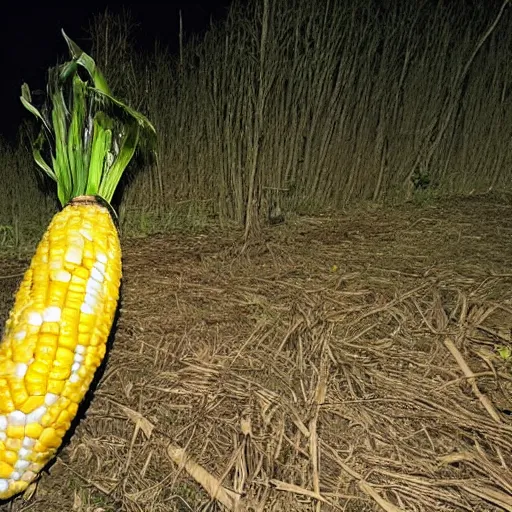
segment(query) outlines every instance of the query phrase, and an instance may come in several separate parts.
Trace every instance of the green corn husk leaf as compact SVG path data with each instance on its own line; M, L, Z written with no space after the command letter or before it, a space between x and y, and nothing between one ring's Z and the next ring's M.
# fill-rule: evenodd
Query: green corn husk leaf
M48 103L42 111L33 106L29 87L23 83L21 99L24 106L42 122L41 131L33 145L33 156L38 166L51 178L57 182L58 196L62 206L78 195L99 195L109 203L122 176L140 143L145 142L153 149L156 135L154 128L146 117L112 96L105 78L91 57L84 52L62 31L72 57L71 61L50 69L48 83ZM83 69L89 79L83 80L79 74L79 69ZM49 156L46 160L43 155L46 147Z
M98 194L102 196L100 189L100 178L103 176L105 169L108 169L108 158L112 142L112 124L111 119L102 112L98 112L94 119L93 126L93 130L91 154L89 165L88 179L86 193L89 194Z
M52 121L55 138L55 148L53 160L55 174L57 178L58 196L60 201L63 205L69 200L73 190L73 177L70 166L68 157L67 132L67 119L69 115L64 100L61 89L57 89L52 95L53 108L52 113Z
M105 78L101 72L97 67L93 59L82 50L65 34L64 30L61 30L62 34L66 41L71 55L73 59L72 63L75 65L79 65L86 69L93 80L96 89L110 96L110 90ZM68 71L65 65L61 71L61 75L66 76L69 72L74 73L74 70Z
M83 137L82 132L85 120L85 113L81 107L86 102L86 84L76 75L74 75L72 88L73 100L73 111L71 114L71 121L68 133L68 155L71 175L75 177L76 185L78 189L82 190L87 182L87 177L86 166L88 163L88 154L84 150Z
M126 168L134 154L138 143L141 128L136 120L132 120L129 124L125 125L126 130L122 139L116 156L107 172L109 179L104 180L101 184L99 190L99 195L102 196L112 197L114 193L117 184L120 180L124 170Z
M32 105L32 100L30 90L27 84L25 82L22 86L22 94L20 98L23 105L33 114L42 121L44 127L50 132L50 127L47 122L45 118L40 112L39 110Z
M36 163L52 180L57 181L57 178L53 170L45 161L41 153L43 147L46 142L45 132L41 132L33 144L33 156Z

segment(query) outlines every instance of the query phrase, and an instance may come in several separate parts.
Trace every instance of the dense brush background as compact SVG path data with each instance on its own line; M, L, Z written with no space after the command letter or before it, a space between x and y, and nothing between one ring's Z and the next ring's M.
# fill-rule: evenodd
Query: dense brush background
M142 235L178 227L199 227L212 222L223 226L246 225L246 234L255 231L276 205L288 214L313 214L363 202L394 203L440 196L464 195L511 190L512 146L512 11L507 8L494 28L501 3L489 2L472 3L466 0L409 2L360 0L343 2L323 0L264 0L232 5L226 22L212 27L203 37L184 38L177 56L156 44L153 53L140 55L130 15L97 15L91 26L91 45L82 44L104 71L114 92L150 117L158 130L158 160L153 163L139 159L132 167L119 208L123 232ZM44 230L57 203L43 180L36 182L27 133L31 131L29 123L21 130L18 144L0 141L0 176L4 199L0 204L0 248L9 249L30 245Z

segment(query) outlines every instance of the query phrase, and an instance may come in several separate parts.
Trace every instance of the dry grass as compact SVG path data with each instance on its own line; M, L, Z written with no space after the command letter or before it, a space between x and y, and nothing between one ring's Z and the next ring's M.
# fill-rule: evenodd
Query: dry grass
M137 159L115 200L123 226L145 234L181 224L193 227L214 221L224 228L232 222L256 230L260 221L277 208L295 214L313 214L369 200L381 203L401 203L414 198L477 194L492 191L510 191L512 159L512 41L510 0L420 2L357 0L342 2L319 0L231 2L225 22L212 25L203 37L191 37L190 24L185 15L179 55L173 55L156 42L154 51L139 53L141 32L151 33L151 26L135 27L130 15L111 9L93 18L88 35L81 41L105 73L114 94L150 118L158 130L158 165L150 165L151 159ZM31 151L23 144L10 147L0 141L0 182L5 184L4 201L0 201L0 251L25 246L36 228L43 232L52 205L35 187ZM179 26L169 22L170 37L177 38Z
M264 231L261 238L241 251L240 233L228 235L212 232L195 236L169 236L125 241L125 274L121 314L109 360L88 412L48 475L44 475L31 502L18 499L1 510L41 512L58 511L208 511L228 509L240 511L512 511L512 360L499 357L494 346L512 344L511 202L485 197L413 208L360 211L329 217L296 219ZM18 277L2 278L1 315L6 315ZM2 264L5 274L17 274L25 262Z

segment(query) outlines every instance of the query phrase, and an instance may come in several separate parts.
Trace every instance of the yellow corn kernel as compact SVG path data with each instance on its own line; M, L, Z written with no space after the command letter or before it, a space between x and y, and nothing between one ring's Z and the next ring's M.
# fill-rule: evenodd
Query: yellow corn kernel
M44 428L48 427L53 426L59 414L59 411L53 411L49 410L42 418L41 420L41 424Z
M81 389L80 383L70 383L69 380L66 384L62 393L62 396L68 399L73 402L79 402L82 394Z
M13 401L9 390L7 386L2 386L0 380L0 414L7 414L12 412L16 409Z
M92 330L95 326L97 319L97 315L84 313L82 312L80 316L79 328L79 332L82 333L87 333L92 331Z
M71 367L74 361L74 353L69 349L61 346L57 348L56 353L56 360L62 365L67 365Z
M85 294L85 287L80 286L80 289L76 291L72 290L73 286L71 284L66 298L66 303L65 301L66 306L72 309L79 310L84 300Z
M49 447L50 448L56 448L60 446L62 438L57 435L55 428L49 427L44 429L39 438L39 443L43 444L45 450ZM45 451L43 450L38 450L36 449L38 442L35 447L36 451Z
M11 396L14 403L18 409L29 397L25 384L23 380L16 380L12 379L11 382Z
M89 343L91 347L96 347L102 344L103 336L98 330L95 330L90 336L90 343Z
M73 418L71 416L69 410L63 409L59 414L55 424L56 424L57 428L64 427L66 431L68 429Z
M91 334L89 333L79 333L78 336L78 344L85 346L88 346L91 342Z
M76 331L79 322L80 314L79 308L74 308L64 307L62 311L61 320L61 331L63 323L64 325L74 326Z
M85 267L90 270L93 266L95 261L95 259L91 258L86 258L84 257L82 262L84 266Z
M27 487L27 483L26 483L22 481L11 481L13 482L9 484L10 486L11 491L12 489L13 494L16 494L23 491Z
M21 412L28 414L44 404L45 399L44 396L31 396L25 400L25 401L22 405L18 407ZM47 391L51 392L50 390Z
M67 408L71 418L74 418L78 410L79 405L75 402L71 402Z
M34 367L34 371L43 374L47 373L55 357L57 349L56 345L51 345L43 344L39 343L36 347L35 351L35 355L36 361L33 363Z
M9 425L6 430L7 437L10 438L23 439L25 435L25 426L11 425Z
M48 451L35 451L35 450L29 455L29 460L35 464L39 465L44 467L44 465L49 459L51 455ZM38 446L42 448L42 445Z
M71 369L69 365L63 365L57 360L55 360L50 373L49 374L49 380L63 380L68 379L71 374Z
M85 365L82 365L79 369L77 373L78 373L78 375L81 379L85 379L86 377L90 375L91 371L92 370Z
M82 266L76 268L71 279L71 282L80 283L86 284L85 283L89 277L90 274L88 269Z
M55 407L58 407L61 411L68 408L71 402L70 401L70 400L62 396L61 395L58 399L58 400L55 405Z
M95 368L96 367L100 364L102 358L100 354L97 350L96 352L89 351L85 357L84 363L87 367L91 368Z
M4 461L0 461L0 478L5 478L3 479L9 478L14 469L14 468L5 462Z
M27 383L27 390L29 394L39 396L39 395L43 395L46 393L48 380L46 378L42 378L40 381L36 381L30 382Z
M49 379L47 386L47 392L59 395L61 394L63 390L65 385L65 381L56 379Z
M77 344L77 340L76 336L64 335L61 334L61 336L59 336L59 347L67 349L71 351L75 349Z
M29 373L33 373L40 376L44 376L48 374L50 367L50 363L47 362L45 358L41 358L34 361L30 364L27 373L27 380L31 380L28 376Z
M39 440L35 444L32 451L40 455L39 460L40 461L44 460L47 456L48 451L48 447L44 443Z
M22 339L20 336L20 339L11 341L12 356L13 362L22 362L26 363L33 358L33 354L37 341L38 333L31 333L29 328Z
M32 280L36 285L39 283L45 283L49 281L49 272L48 267L44 265L40 265L34 269Z
M29 437L35 439L39 438L43 430L43 427L38 423L30 423L25 426L25 435Z
M54 336L55 336L59 335L60 331L60 326L58 322L45 322L41 325L40 332L41 333L48 334Z
M65 435L67 430L67 428L56 428L55 433L56 431L56 435L59 439L59 446L62 441L62 439Z
M5 450L0 454L1 458L2 461L5 462L11 466L14 466L17 460L18 456L16 452L14 451L9 450Z
M51 301L57 301L64 300L65 296L66 296L68 283L71 279L71 274L65 271L54 270L50 276L51 280L49 286L49 292L48 294Z
M30 367L25 378L27 392L32 396L36 396L45 395L48 381L48 376L35 372L31 371Z

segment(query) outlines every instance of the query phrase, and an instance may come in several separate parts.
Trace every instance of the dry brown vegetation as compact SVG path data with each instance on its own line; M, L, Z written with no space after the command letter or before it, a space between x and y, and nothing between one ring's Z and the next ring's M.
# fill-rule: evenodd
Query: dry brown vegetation
M139 55L136 49L136 31L128 16L100 15L91 23L92 47L87 49L105 72L115 94L146 114L155 124L159 133L158 165L135 165L138 171L126 189L120 209L122 224L133 232L153 233L181 225L202 225L213 221L222 226L234 222L255 230L275 202L287 212L311 214L364 201L402 202L416 196L444 196L510 190L512 123L512 9L506 8L507 0L433 2L429 1L388 1L262 0L232 4L226 23L213 26L202 39L187 38L185 18L181 52L172 57L159 45L152 54ZM47 205L39 206L37 189L23 176L23 186L12 189L14 168L1 160L4 152L0 146L0 182L5 183L13 199L0 204L0 227L47 218ZM27 161L27 149L13 151L31 181L34 169ZM6 244L20 245L20 238L6 231Z
M237 510L242 511L399 511L494 512L512 510L512 357L500 357L497 346L512 348L511 197L486 197L440 202L428 206L359 210L323 217L302 217L264 230L260 238L243 247L241 230L230 234L208 231L194 235L170 235L124 240L125 272L121 313L107 365L86 416L48 474L44 474L31 501L16 500L1 510L41 512L72 510L83 512L128 511L132 512ZM1 315L4 319L25 262L2 261Z

